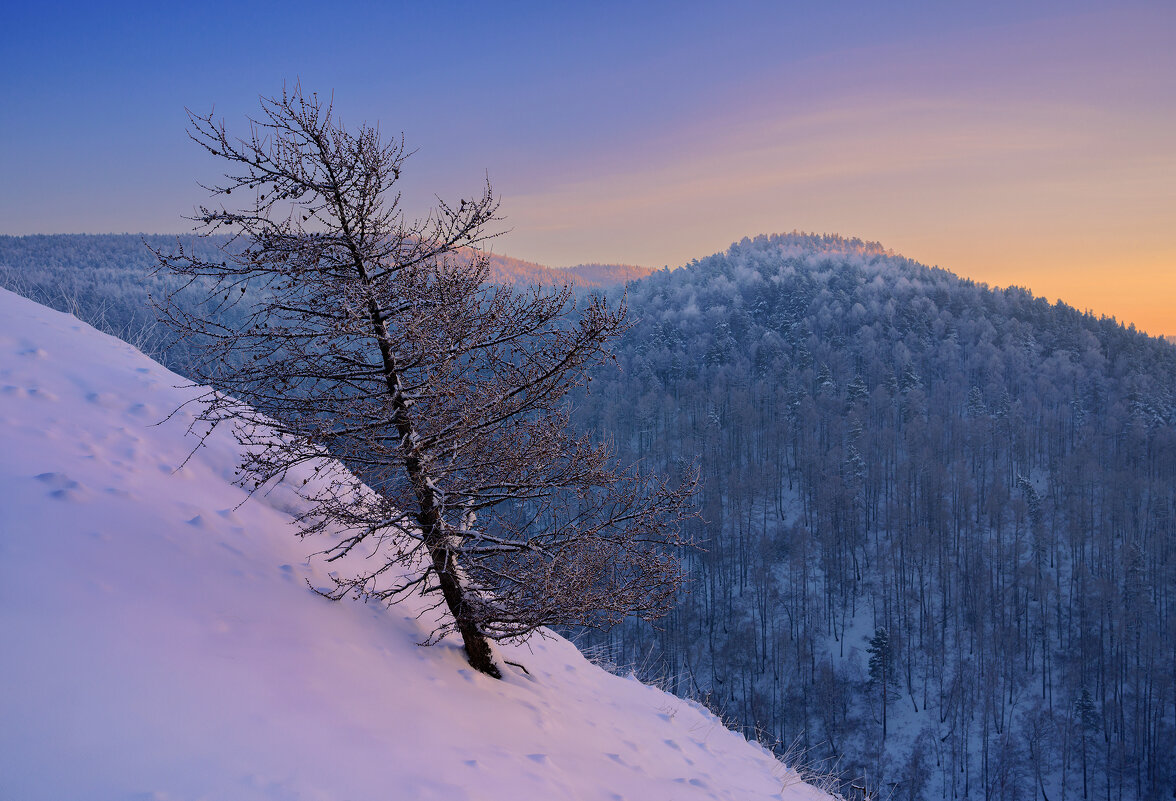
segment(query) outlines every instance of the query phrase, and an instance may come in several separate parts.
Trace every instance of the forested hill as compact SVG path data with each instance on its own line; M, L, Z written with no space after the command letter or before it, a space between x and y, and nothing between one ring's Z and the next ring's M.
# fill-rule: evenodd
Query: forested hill
M1079 797L1156 798L1171 794L1176 766L1176 346L1015 289L995 290L892 254L878 245L838 237L791 234L742 240L727 251L629 285L628 302L637 322L618 350L619 369L599 375L579 402L578 423L611 433L626 456L670 473L695 460L704 474L700 549L689 556L693 584L660 631L631 625L603 639L617 659L672 678L679 692L705 695L736 720L869 782L897 798L961 797L1018 799Z

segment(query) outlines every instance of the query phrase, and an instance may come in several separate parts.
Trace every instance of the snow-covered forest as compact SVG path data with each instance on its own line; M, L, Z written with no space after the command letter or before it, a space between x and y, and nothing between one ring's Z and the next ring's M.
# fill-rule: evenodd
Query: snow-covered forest
M1158 798L1170 795L1176 762L1176 347L1017 289L993 290L856 240L795 234L743 240L725 252L628 286L628 302L639 323L622 342L619 370L598 377L579 401L579 422L611 433L626 452L666 471L696 460L704 476L699 549L689 555L693 584L660 632L634 625L598 638L620 660L669 677L680 693L703 695L726 714L786 746L797 741L809 755L896 798ZM884 677L870 646L892 667Z
M623 455L673 476L697 464L704 478L695 550L685 554L692 580L672 614L656 629L634 623L604 634L578 633L582 642L713 706L763 739L889 798L1140 799L1168 797L1176 775L1176 346L1014 289L992 290L855 240L794 234L743 240L726 252L628 284L627 299L636 323L617 349L618 369L600 373L577 403L577 423L614 438ZM0 238L0 281L153 350L161 343L144 303L151 257L136 236ZM166 362L182 370L182 349Z

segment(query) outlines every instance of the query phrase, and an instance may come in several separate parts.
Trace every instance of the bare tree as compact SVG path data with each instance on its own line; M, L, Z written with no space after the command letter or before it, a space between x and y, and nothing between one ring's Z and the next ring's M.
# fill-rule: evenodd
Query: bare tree
M289 475L294 467L313 472L302 488L309 507L300 520L302 534L341 532L321 553L332 562L362 547L368 569L335 579L324 595L394 601L416 592L439 592L451 615L429 639L459 632L473 668L499 677L488 641L526 636L545 624L603 624L633 613L652 618L664 611L681 581L674 550L690 506L694 479L675 485L617 465L610 446L570 432L565 395L588 380L587 370L608 357L608 344L627 328L626 311L597 298L578 304L570 289L519 291L488 284L486 258L462 256L485 241L498 206L488 184L482 196L440 205L425 220L406 221L395 188L407 155L403 140L384 141L377 126L348 130L334 117L331 105L296 88L263 102L245 138L229 137L222 121L189 112L191 138L231 166L222 183L207 188L218 203L198 209L197 232L232 234L220 261L198 259L181 249L155 253L161 266L189 279L181 291L202 293L198 313L186 313L174 293L158 302L163 318L184 336L199 336L209 343L193 373L214 389L202 398L200 419L215 424L230 419L247 452L241 482L255 490ZM257 298L241 326L228 327L220 315L227 307Z

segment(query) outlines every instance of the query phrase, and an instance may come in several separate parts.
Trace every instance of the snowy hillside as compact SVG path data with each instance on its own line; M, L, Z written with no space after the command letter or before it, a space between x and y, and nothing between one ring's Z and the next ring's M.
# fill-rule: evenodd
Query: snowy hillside
M18 800L343 799L801 799L821 796L765 753L689 702L598 669L557 636L504 649L506 658L527 666L498 682L469 670L456 644L418 647L431 628L421 605L387 609L325 600L308 590L305 580L325 585L324 567L307 559L317 544L297 539L289 515L298 498L285 487L247 502L230 480L238 457L232 437L218 435L184 465L192 444L183 413L157 426L192 390L177 389L179 379L122 342L13 294L0 291L0 773L0 798Z

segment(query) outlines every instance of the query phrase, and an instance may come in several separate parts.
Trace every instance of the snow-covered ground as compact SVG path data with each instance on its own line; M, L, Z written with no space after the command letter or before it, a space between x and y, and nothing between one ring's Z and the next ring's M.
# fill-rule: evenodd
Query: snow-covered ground
M185 464L193 445L185 412L159 423L195 391L131 347L66 316L0 290L0 798L13 801L287 799L336 801L378 799L817 799L825 796L696 705L595 667L555 635L502 649L506 658L527 666L498 682L469 670L456 643L419 647L430 629L421 602L387 608L327 601L308 590L305 579L326 586L325 567L309 558L317 543L297 539L290 518L299 498L285 486L249 500L231 482L239 448L227 432L219 432Z

